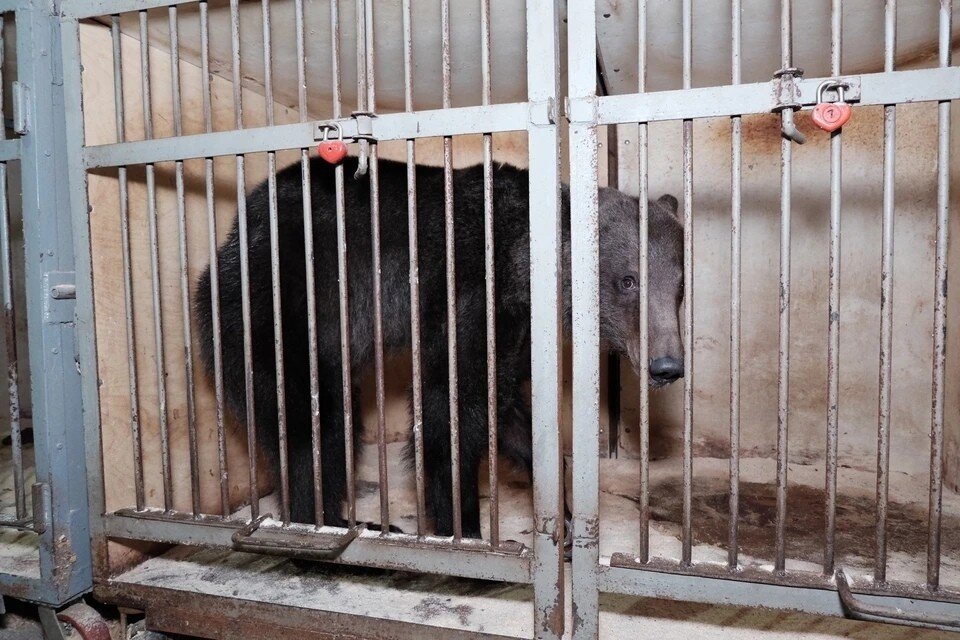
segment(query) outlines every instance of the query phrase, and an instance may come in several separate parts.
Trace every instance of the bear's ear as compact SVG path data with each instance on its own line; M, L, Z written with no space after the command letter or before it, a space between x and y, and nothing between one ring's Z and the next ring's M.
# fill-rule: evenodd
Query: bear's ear
M676 215L678 211L678 202L677 198L669 194L665 194L658 199L657 202L659 204L670 212L671 214Z

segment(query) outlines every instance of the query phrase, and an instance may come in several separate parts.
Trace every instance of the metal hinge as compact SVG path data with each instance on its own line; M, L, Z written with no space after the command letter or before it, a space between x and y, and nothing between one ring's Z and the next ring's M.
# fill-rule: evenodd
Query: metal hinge
M29 111L30 93L29 87L22 82L18 81L14 81L12 87L13 97L13 129L15 133L22 135L27 133L29 129L29 119L28 115Z

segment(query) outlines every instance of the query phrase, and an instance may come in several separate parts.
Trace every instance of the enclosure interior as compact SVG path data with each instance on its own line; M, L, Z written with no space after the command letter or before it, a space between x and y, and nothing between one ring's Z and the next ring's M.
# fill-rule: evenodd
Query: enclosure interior
M936 104L898 106L894 299L893 402L890 497L890 580L922 581L925 564L930 415L937 130ZM838 564L866 572L872 568L876 473L883 132L881 107L863 107L844 128L841 318ZM730 360L730 122L725 118L694 122L694 561L726 560ZM743 118L743 246L741 563L768 566L772 559L777 405L777 268L779 257L779 117L771 114ZM786 568L818 570L822 556L827 357L829 193L828 136L815 129L804 111L796 119L810 139L793 151L793 289L790 384L790 480ZM135 492L117 171L98 171L89 177L106 511L133 506ZM191 511L186 365L173 162L155 166L165 373L175 509ZM143 166L128 168L134 332L147 505L162 508L155 331L145 175ZM266 102L260 3L240 4L244 127L263 126L268 108L278 124L299 121L293 2L271 2L273 105ZM601 555L634 551L638 545L637 381L628 364L621 365L620 444L615 456L601 460ZM651 556L679 558L681 392L680 383L651 395ZM958 322L948 322L947 404L942 583L945 588L960 587L960 495ZM400 455L409 434L410 359L401 353L386 364L390 502L394 525L416 531L413 474ZM117 142L110 18L81 24L87 146ZM493 3L493 103L526 100L525 21L522 3ZM610 94L635 92L637 76L636 6L602 1L597 15L605 88ZM377 106L380 112L404 110L400 3L378 3L375 17ZM699 3L694 22L694 87L729 84L729 17L722 3ZM478 3L452 1L452 106L480 104ZM214 390L192 347L202 513L220 512ZM440 11L437 3L416 3L413 84L415 109L440 108ZM844 3L844 74L869 73L883 70L882 7L866 2ZM331 117L329 3L305 2L309 119ZM680 7L664 2L649 7L648 90L679 89ZM213 131L234 130L229 9L223 2L209 2ZM183 135L203 132L198 6L186 3L178 11ZM149 48L154 138L174 136L168 19L164 9L149 11ZM746 1L744 82L768 81L779 54L778 11L768 3ZM905 3L899 8L897 69L936 66L936 2ZM189 294L209 259L203 159L184 161ZM121 18L126 140L144 139L140 29L135 12ZM682 194L681 124L670 122L650 125L650 194ZM795 14L795 59L809 77L829 75L829 14L820 7ZM636 126L621 126L605 140L599 178L635 195L638 189ZM529 483L502 465L501 537L530 543L532 525ZM358 483L358 518L377 520L376 407L368 374L362 423L367 425ZM247 453L243 423L233 420L227 431L229 491L236 518L245 517ZM221 242L237 214L233 156L214 159L216 228ZM341 3L344 113L356 102L355 30L352 3ZM526 166L528 157L525 133L493 135L494 161ZM454 141L454 165L469 166L482 161L482 137L457 136ZM267 176L266 154L249 154L246 165L247 191ZM417 162L442 164L441 139L417 141ZM960 173L960 119L953 105L952 183ZM404 142L378 144L380 158L406 159ZM119 568L132 558L127 549L116 546L110 560ZM299 161L297 150L277 153L278 168ZM572 378L567 349L564 374L567 399ZM265 513L276 508L276 494L263 497ZM948 316L958 317L957 296L952 296ZM952 211L960 205L960 190L952 189ZM569 401L563 426L569 442ZM608 431L606 399L600 415ZM949 264L959 259L954 241Z

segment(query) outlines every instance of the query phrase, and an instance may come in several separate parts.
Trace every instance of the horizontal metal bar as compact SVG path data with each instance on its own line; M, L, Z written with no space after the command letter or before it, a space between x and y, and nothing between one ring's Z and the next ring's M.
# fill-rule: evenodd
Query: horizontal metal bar
M714 578L769 585L832 590L836 588L833 576L816 572L788 571L781 573L758 567L739 567L731 569L727 564L707 563L696 563L688 566L669 560L657 558L644 563L627 554L616 553L603 561L613 568L634 570L640 572L664 573L694 577ZM871 576L854 580L853 589L859 593L882 596L942 601L960 605L960 592L946 589L931 591L922 584L898 581L876 582Z
M0 162L5 162L17 160L20 158L20 140L17 138L0 141Z
M841 600L834 586L820 586L747 582L734 578L711 577L629 569L601 564L599 582L601 591L628 595L717 604L792 610L821 615L846 616ZM944 618L953 618L960 615L960 604L895 595L863 594L859 585L855 583L852 587L863 603L876 606L894 607Z
M88 168L111 167L198 158L235 155L289 149L308 148L315 145L317 124L312 122L245 129L242 133L235 131L227 131L88 147L85 151L85 163ZM530 106L526 103L509 103L485 106L386 114L372 119L373 138L382 141L527 130L531 117ZM357 136L357 120L346 118L334 121L342 127L344 139L349 140Z
M187 4L197 4L198 0L63 0L61 9L63 17L80 19L153 9L153 8L173 6Z
M597 124L601 125L743 115L771 112L776 103L772 84L768 82L611 96L597 97ZM879 105L960 99L960 67L950 67L869 74L840 78L860 83L859 100L853 92L846 97L859 105ZM798 80L799 102L806 108L816 104L817 88L827 77Z
M336 561L338 563L516 583L529 583L531 579L531 553L527 550L517 553L468 549L447 544L446 539L433 542L430 538L418 539L412 536L383 535L379 532L365 530L345 549ZM247 523L240 521L226 521L199 523L159 517L137 517L121 514L109 514L103 517L107 537L165 543L233 548L232 535Z

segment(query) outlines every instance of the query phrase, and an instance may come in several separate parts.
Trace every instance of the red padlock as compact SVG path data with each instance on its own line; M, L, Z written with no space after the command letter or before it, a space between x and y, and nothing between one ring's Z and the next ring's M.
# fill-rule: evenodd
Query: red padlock
M826 81L818 87L817 98L818 103L812 111L811 118L816 125L827 132L835 131L844 125L850 118L852 114L851 106L844 101L844 84L831 81ZM835 87L839 97L838 102L834 103L823 102L823 91L830 86Z
M318 153L321 158L327 162L334 165L339 164L347 155L347 147L342 138L342 130L339 124L333 123L324 129L324 135L322 140L318 146ZM338 135L337 139L333 140L328 139L329 132L331 128L336 130Z

